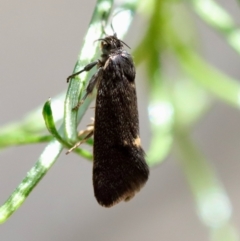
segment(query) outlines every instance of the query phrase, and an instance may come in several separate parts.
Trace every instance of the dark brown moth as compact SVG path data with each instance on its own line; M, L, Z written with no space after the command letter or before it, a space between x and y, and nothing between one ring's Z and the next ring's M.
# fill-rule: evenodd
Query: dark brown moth
M149 169L145 160L145 154L140 144L138 112L135 82L135 67L131 55L123 49L123 45L128 46L114 35L100 39L102 52L101 59L89 64L82 70L68 77L68 81L75 76L84 71L88 71L97 65L97 72L92 76L86 89L86 93L82 101L92 92L96 85L97 89L94 129L90 131L86 138L90 137L93 133L94 137L93 155L94 157L93 164L93 184L95 196L99 204L106 207L110 207L123 200L128 201L142 188L148 179L149 173ZM68 152L80 145L83 142L79 142L72 148Z

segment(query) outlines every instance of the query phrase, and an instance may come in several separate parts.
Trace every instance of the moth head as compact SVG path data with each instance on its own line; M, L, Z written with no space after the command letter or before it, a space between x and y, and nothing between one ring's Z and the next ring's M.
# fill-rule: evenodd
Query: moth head
M101 43L101 47L103 54L109 54L117 50L121 50L123 47L123 45L125 45L129 48L130 48L127 44L122 41L123 40L118 39L116 34L113 34L115 35L104 37L106 38L98 39L98 42L100 39Z

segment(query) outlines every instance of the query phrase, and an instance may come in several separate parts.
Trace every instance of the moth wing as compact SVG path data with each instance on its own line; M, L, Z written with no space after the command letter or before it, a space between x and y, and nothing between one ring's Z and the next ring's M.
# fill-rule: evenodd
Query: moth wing
M137 103L135 84L135 70L131 56L125 52L123 52L109 58L104 67L103 75L98 87L95 114L94 139L94 152L93 175L93 181L95 197L100 204L104 206L109 207L123 200L130 200L140 188L146 183L149 174L149 170L144 157L144 152L140 145Z

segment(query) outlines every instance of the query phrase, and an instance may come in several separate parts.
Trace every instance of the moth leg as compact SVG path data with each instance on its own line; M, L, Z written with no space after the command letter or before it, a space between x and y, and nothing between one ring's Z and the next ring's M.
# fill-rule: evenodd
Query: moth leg
M89 71L100 62L99 61L98 59L97 61L95 61L91 63L90 63L83 68L83 69L78 72L75 73L71 75L67 78L67 82L68 82L74 77L85 71Z
M101 66L97 71L91 78L86 89L86 92L84 96L83 97L73 109L73 110L77 110L81 105L87 97L90 93L91 94L95 86L101 78L102 77L103 69Z
M88 124L86 129L79 132L78 134L79 138L81 136L85 136L82 140L78 142L71 148L65 153L68 154L73 150L75 149L83 143L93 135L94 131L94 120L93 123L89 124Z
M93 134L94 126L94 118L91 118L92 122L93 123L88 124L86 129L85 130L81 130L78 134L78 137L85 136L84 140L85 139L89 139L87 138L91 137L91 136L89 136L90 132L92 136ZM88 136L90 137L86 138Z

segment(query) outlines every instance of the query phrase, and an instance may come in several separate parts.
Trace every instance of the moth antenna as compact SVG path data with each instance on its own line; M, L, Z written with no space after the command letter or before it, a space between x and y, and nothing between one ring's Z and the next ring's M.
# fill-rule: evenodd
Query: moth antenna
M110 26L112 30L114 38L115 37L117 37L117 35L114 29L113 24L113 20L115 16L124 11L125 11L125 9L121 9L117 11L112 15L111 20L112 18ZM128 48L130 46L128 46L123 42Z
M120 42L124 44L124 45L130 49L131 49L124 41L120 40Z
M113 36L116 37L117 37L116 33L113 26L113 22L112 20L110 26L113 33Z
M105 30L106 28L106 21L102 20L101 23L102 27L102 31L107 37L108 35Z

